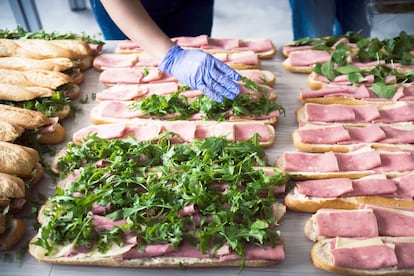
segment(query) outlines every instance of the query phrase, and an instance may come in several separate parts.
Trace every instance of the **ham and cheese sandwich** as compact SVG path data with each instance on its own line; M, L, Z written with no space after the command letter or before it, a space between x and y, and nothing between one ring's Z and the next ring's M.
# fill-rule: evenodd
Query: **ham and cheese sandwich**
M326 239L319 241L312 247L311 254L313 263L317 268L331 272L355 275L410 275L414 274L414 263L412 257L414 253L414 237L386 237L360 238L353 238L337 237L330 239Z
M46 116L40 112L27 109L23 108L0 104L0 121L5 122L18 129L18 132L13 135L16 136L23 129L29 131L36 131L39 142L46 144L57 144L65 140L66 136L66 131L56 118L50 118Z
M78 130L73 135L73 142L79 143L86 139L88 135L96 135L99 137L109 139L124 139L131 137L140 141L149 141L155 139L165 132L170 132L174 135L168 138L175 143L190 143L197 139L205 139L209 137L224 137L230 141L236 142L252 139L257 135L258 143L264 147L270 147L275 142L275 130L273 126L260 122L227 122L205 121L167 121L150 120L139 123L119 123L88 126Z
M234 38L210 38L206 35L193 36L195 37L187 36L175 37L170 39L176 44L186 49L200 49L213 54L216 53L236 53L250 51L248 52L253 52L261 58L272 58L276 53L276 49L271 40L264 38L238 39ZM137 44L129 40L125 40L117 45L115 52L121 54L138 53L142 53L143 49Z
M297 180L293 182L293 188L286 194L284 202L289 209L302 212L315 212L320 209L324 208L347 209L356 209L365 204L374 204L393 207L406 208L414 208L413 197L414 199L413 186L414 175L411 171L406 174L394 177L387 177L384 174L378 173L358 178L352 178L341 176L335 178L317 179Z
M368 145L374 148L391 148L403 150L414 150L414 126L411 124L374 124L370 123L358 125L349 125L338 123L305 123L293 132L292 136L294 145L298 150L310 152L325 152L329 151L340 152L349 152L354 148L363 145Z
M305 236L312 241L316 241L328 238L340 237L351 238L370 238L382 236L391 237L414 237L414 209L408 210L406 209L386 207L378 205L365 205L359 209L351 210L329 209L320 209L307 220L304 230Z
M355 124L359 125L373 123L391 124L402 123L411 123L414 119L414 103L406 101L408 102L395 102L391 104L385 104L381 105L373 104L349 105L343 104L321 104L307 103L296 110L296 118L299 125L310 122L311 123L330 123Z
M74 83L79 84L83 81L83 75L80 71L76 63L72 60L68 58L58 57L60 58L38 59L29 58L21 57L0 57L0 68L3 69L24 71L37 70L42 70L51 71L62 72L70 76Z
M400 176L414 170L414 152L409 150L381 149L375 149L368 146L364 146L345 153L332 151L321 153L295 152L285 152L283 156L276 161L276 166L284 170L294 179L298 180L321 179L342 177L355 178L381 173L387 176Z
M26 232L26 226L23 220L15 218L9 215L5 215L0 212L0 251L4 251L12 249L15 246L23 239Z
M286 186L287 176L271 167L256 166L263 163L264 153L261 147L250 142L230 142L220 137L213 137L193 143L180 144L141 142L132 139L120 140L111 140L94 137L79 145L68 147L59 162L60 174L59 193L50 198L42 209L40 217L42 226L28 247L30 254L42 262L85 265L136 267L239 266L262 266L278 263L284 259L284 245L276 226L280 218L281 206L274 194L276 186ZM249 219L246 227L260 228L260 233L266 233L262 241L256 240L257 234L244 236L245 219ZM74 212L79 223L66 219L66 214ZM96 155L98 147L108 149L102 154ZM186 196L199 191L197 198ZM258 208L250 208L248 202L252 202ZM221 220L222 227L217 227L217 218ZM64 231L55 225L66 225ZM241 199L231 196L236 191ZM262 203L258 205L254 198L260 199ZM66 200L58 200L64 193ZM234 169L239 177L234 178ZM227 241L227 237L232 240L232 245ZM237 244L238 251L232 246ZM251 179L247 186L246 179Z

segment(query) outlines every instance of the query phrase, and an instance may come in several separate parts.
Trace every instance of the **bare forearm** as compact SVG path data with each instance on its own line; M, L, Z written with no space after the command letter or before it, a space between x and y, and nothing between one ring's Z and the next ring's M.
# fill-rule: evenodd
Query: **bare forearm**
M102 4L114 22L129 38L137 43L148 53L157 58L162 59L166 54L173 44L163 31L159 28L145 10L140 1L136 0L101 0Z

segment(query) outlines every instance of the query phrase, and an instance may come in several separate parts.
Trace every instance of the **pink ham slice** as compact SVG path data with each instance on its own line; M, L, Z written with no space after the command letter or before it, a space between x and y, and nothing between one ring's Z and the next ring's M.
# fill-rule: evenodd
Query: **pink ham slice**
M344 197L359 196L385 195L392 195L398 190L396 183L393 179L389 179L367 178L363 178L356 180L352 180L352 184L353 190L343 195Z
M334 179L310 180L304 181L300 181L296 182L296 187L299 193L308 196L314 197L333 198L339 197L344 194L353 191L352 181L348 178L336 178Z
M382 140L386 137L386 135L380 126L374 124L364 127L353 127L348 129L348 130L351 140L359 141L364 142L376 142Z
M295 152L285 152L284 155L285 170L295 172L293 171L308 172L338 172L339 168L337 160L335 154L332 152L327 152L320 154L309 153Z
M381 166L380 171L383 172L401 172L410 171L414 170L414 156L412 152L381 152Z
M376 120L376 122L391 123L414 121L414 104L406 102L398 102L400 103L394 105L394 107L390 108L381 108L379 112L380 112L380 119Z
M413 259L414 251L414 243L412 242L395 242L395 251L397 256L398 262L398 268L413 268L414 266L414 257Z
M373 210L378 222L378 227L379 235L384 236L392 236L396 237L401 236L414 236L414 212L410 211L401 211L405 213L397 213L392 210L396 210L396 209L378 206L373 205L369 205L365 207Z
M119 42L117 46L120 50L129 50L142 51L143 49L136 43L130 40L125 40L120 42Z
M411 173L395 179L397 183L398 188L396 192L396 196L397 196L404 199L411 200L414 198L414 173Z
M341 237L365 237L365 238L378 236L379 234L378 230L377 219L372 209L345 210L329 209L320 209L312 216L316 233L317 236L332 237L340 236Z
M259 142L265 142L270 140L269 126L264 124L257 124L251 123L249 124L234 124L234 135L235 141L243 141L252 138L254 134L258 134L259 136Z
M330 59L330 54L328 51L310 50L306 50L304 51L296 51L292 52L289 54L290 64L293 66L309 66L313 65L317 63L325 63L329 61Z
M240 43L240 47L242 48L246 48L257 53L259 53L269 51L273 49L275 47L270 39L254 39L252 40L241 40Z
M164 124L163 127L163 131L169 131L175 133L179 135L179 138L174 139L177 140L174 142L188 142L194 140L196 130L196 126L194 123L182 122L178 122L176 123Z
M233 124L214 124L212 125L202 125L198 126L195 132L195 138L200 139L204 139L208 137L220 136L225 138L230 141L241 141L236 139L234 127L236 126Z
M278 245L274 247L267 246L263 247L259 247L254 245L246 245L245 250L245 259L248 260L270 260L279 261L284 259L285 255L283 245ZM222 261L227 261L240 260L241 258L240 256L234 253L232 254L224 255L219 258Z
M122 54L104 53L106 54L101 54L95 57L93 63L94 67L103 68L103 69L110 68L125 68L132 67L137 63L139 59L137 55L135 54Z
M358 152L342 153L335 153L340 171L355 171L368 170L376 168L381 166L381 158L380 153L374 150L367 151Z
M377 107L374 105L348 106L349 105L332 104L328 105L308 103L309 104L305 104L305 111L308 122L317 122L370 122L379 118L380 114Z
M299 94L299 99L307 99L323 97L339 97L339 96L359 99L363 99L372 97L372 95L368 89L363 85L358 87L350 86L330 86L316 90L302 91Z
M123 137L122 136L127 125L123 124L107 124L105 125L95 125L87 127L82 128L77 131L73 134L73 140L75 141L79 141L81 140L90 134L96 134L98 137L106 139L111 139Z
M101 92L97 93L96 98L101 101L106 100L120 100L122 101L135 100L135 99L147 97L153 94L160 95L164 95L171 94L178 91L178 84L175 82L166 82L162 83L155 83L135 85L135 84L125 85L114 85L106 89Z
M253 52L249 53L251 52L246 51L246 52L235 53L231 53L227 54L227 57L225 61L228 64L238 64L251 65L255 65L259 64L259 58L257 54Z
M341 142L350 140L350 136L347 130L341 125L330 126L313 128L307 128L305 127L299 128L298 133L303 143L320 144L335 144Z
M189 47L196 48L200 48L201 46L208 45L209 41L209 39L207 35L201 35L197 36L181 36L172 38L171 40L178 45L182 47Z
M101 110L100 108L101 114L100 114L102 117L117 118L129 119L141 117L144 115L139 110L137 111L131 110L129 107L130 102L123 102L110 101L106 102L103 102L99 105L101 105Z
M158 69L154 68L148 70L148 74L144 74L144 70L140 68L110 68L101 72L99 77L99 81L105 84L135 84L149 82L153 81L160 80L162 76L162 74Z
M201 45L201 49L207 49L205 50L211 49L226 50L230 50L235 49L239 47L239 39L229 38L209 38L208 41L208 45Z
M393 249L385 245L376 245L363 247L347 248L340 248L338 249L334 247L335 239L333 239L331 247L331 252L333 260L333 263L335 266L342 267L360 269L368 269L372 270L387 267L392 267L398 265L397 257Z

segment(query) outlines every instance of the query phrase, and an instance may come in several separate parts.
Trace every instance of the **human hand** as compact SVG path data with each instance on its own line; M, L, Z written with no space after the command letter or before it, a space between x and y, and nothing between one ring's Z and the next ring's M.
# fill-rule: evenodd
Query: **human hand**
M165 57L158 67L160 71L169 73L179 80L181 82L193 88L201 91L207 96L218 102L222 102L224 97L234 100L241 91L241 88L234 82L241 79L241 76L237 72L227 65L211 55L200 50L185 50L178 46L172 46Z

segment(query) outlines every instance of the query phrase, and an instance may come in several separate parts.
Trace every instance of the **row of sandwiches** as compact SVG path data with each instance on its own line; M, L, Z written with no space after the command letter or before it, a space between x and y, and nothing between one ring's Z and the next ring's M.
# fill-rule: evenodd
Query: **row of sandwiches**
M69 35L49 34L42 31L35 33L30 33L19 27L15 31L0 30L0 154L1 158L0 173L0 251L9 250L22 240L26 232L26 226L21 217L27 202L32 198L32 191L37 183L42 179L45 169L45 164L42 154L48 149L48 145L54 145L66 140L66 131L60 122L70 115L72 107L71 101L80 95L80 84L83 80L82 72L91 66L93 52L85 36L76 38Z
M99 82L106 87L96 94L96 104L90 113L91 125L78 130L73 134L72 140L54 159L52 168L59 176L56 194L48 199L39 214L40 229L30 244L29 251L32 256L43 262L66 264L139 267L263 266L278 263L284 259L284 242L277 224L285 213L285 206L279 202L279 195L284 192L288 180L285 173L267 164L264 148L273 145L275 138L275 127L284 108L277 102L277 94L273 87L275 80L274 73L259 69L258 54L254 53L255 67L238 59L239 68L232 64L244 78L239 84L244 90L235 101L214 102L199 91L189 89L171 76L161 73L141 49L130 41L120 42L115 53L103 53L95 57L93 64L99 73ZM184 48L205 48L214 42L216 52L224 56L251 55L252 50L247 50L247 42L238 39L220 40L202 36L172 39ZM220 45L229 45L218 49Z
M306 237L315 242L311 252L313 264L318 268L333 272L357 275L413 275L414 234L412 230L414 209L413 178L414 165L413 138L413 104L410 94L413 88L414 58L414 36L401 32L397 38L382 40L362 37L357 33L349 33L343 36L298 41L285 48L287 58L284 64L285 70L308 73L309 90L299 91L298 98L303 104L296 112L298 127L292 135L297 151L287 152L277 161L277 167L284 169L293 181L291 189L287 194L284 202L289 210L313 213L307 222L304 231ZM295 70L295 58L303 55L309 58ZM301 49L300 43L310 43ZM344 63L340 62L341 53L347 53L342 55ZM377 61L370 60L376 55Z

